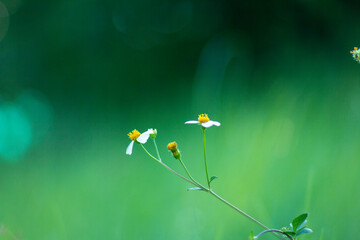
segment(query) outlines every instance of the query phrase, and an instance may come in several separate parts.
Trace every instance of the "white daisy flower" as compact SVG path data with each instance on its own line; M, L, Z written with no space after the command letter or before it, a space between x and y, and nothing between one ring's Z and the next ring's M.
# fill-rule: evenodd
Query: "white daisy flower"
M196 124L200 125L205 128L208 128L212 126L220 126L221 124L219 122L210 120L207 114L200 114L198 118L198 120L194 120L186 121L185 124Z
M131 156L134 143L135 142L143 144L146 143L150 135L155 134L156 134L156 128L154 131L153 129L149 129L145 132L141 134L140 133L140 132L135 129L133 131L128 134L129 138L132 140L128 146L126 150L126 154Z
M157 134L157 130L155 129L151 129L153 128L149 129L140 135L137 139L138 142L143 143L144 140L146 142L144 142L145 144L148 139L150 135L153 138L155 138Z

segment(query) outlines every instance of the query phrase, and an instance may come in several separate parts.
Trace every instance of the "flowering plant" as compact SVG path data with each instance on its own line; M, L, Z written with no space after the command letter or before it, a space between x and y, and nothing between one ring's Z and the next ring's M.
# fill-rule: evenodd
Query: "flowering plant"
M270 233L281 239L286 239L295 240L298 236L312 232L312 229L306 227L305 225L307 221L307 213L301 215L297 217L290 223L290 227L284 227L281 229L271 229L256 219L218 195L211 187L211 182L218 177L215 176L209 177L207 165L206 148L206 130L213 126L221 126L220 122L211 120L210 119L207 114L200 114L197 120L190 120L185 122L185 124L195 124L201 127L203 135L204 159L204 163L207 182L206 187L193 178L182 159L178 145L175 141L168 144L167 148L171 153L175 159L177 159L186 172L187 177L180 174L171 168L161 160L158 148L156 142L157 130L149 129L141 134L136 129L129 133L128 135L131 140L131 142L126 150L126 154L131 155L134 144L135 143L139 144L149 157L180 178L193 185L194 187L188 189L188 191L197 190L208 193L224 203L253 222L265 229L265 230L257 235L254 235L252 231L250 237L251 240L260 238L263 234ZM150 153L144 145L151 135L156 152L156 157Z
M360 49L357 48L359 47L354 47L354 50L350 51L350 53L353 57L353 59L359 63L360 63Z

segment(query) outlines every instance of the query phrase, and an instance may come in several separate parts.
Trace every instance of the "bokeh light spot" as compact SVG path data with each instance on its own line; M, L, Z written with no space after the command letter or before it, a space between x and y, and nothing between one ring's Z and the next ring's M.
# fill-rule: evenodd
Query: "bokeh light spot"
M33 142L36 143L40 142L45 136L48 132L52 124L53 120L53 112L52 108L50 104L47 100L45 96L44 96L39 92L32 90L27 90L22 92L19 96L17 100L22 109L26 114L32 126L33 132Z
M0 105L0 160L8 162L16 162L20 161L30 147L34 144L38 143L43 140L52 123L53 116L51 107L46 98L36 91L30 90L26 90L20 94L16 101L8 102L2 102Z
M10 103L6 103L0 107L0 155L1 159L10 162L15 162L19 160L27 150L31 143L32 138L31 129L31 125L25 113L21 109L18 105Z

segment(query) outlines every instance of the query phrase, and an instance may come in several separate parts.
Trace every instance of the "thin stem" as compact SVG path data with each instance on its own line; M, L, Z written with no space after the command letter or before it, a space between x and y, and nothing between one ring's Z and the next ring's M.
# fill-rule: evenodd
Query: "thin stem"
M189 179L183 176L175 171L148 152L146 148L141 144L140 144L143 149L149 156L168 170L182 179L196 186L209 193L235 210L243 215L255 223L267 230L271 230L267 226L263 224L248 214L230 203L218 195L213 191L209 188L210 189L206 188L197 182L192 178L190 174L187 170L186 166L182 163L189 176L192 180ZM284 239L283 238L275 232L271 232L280 239Z
M159 162L160 160L156 158L151 154L149 153L147 149L143 146L144 145L140 143L141 146L146 153L153 159Z
M258 238L262 235L269 232L276 233L274 232L279 233L283 234L291 240L293 240L293 238L285 232L282 231L277 229L267 229L269 230L265 230L257 235L256 237Z
M188 179L175 171L168 166L164 163L160 161L160 160L156 158L151 154L147 151L147 149L142 145L144 144L140 144L145 152L153 159L160 164L179 177L188 182L192 184L205 190L205 191L209 191L207 189L202 186L202 185L197 183L193 181Z
M204 152L204 156L205 168L207 180L208 186L210 190L210 182L209 178L207 165L206 154L206 142L205 133L205 129L206 128L202 127L203 132L203 136Z
M263 224L251 216L238 208L227 201L221 197L212 190L210 190L210 194L211 194L215 197L229 206L243 215L248 218L252 221L264 228L266 229L270 229L265 225Z
M155 138L153 138L153 140L155 147L156 151L159 161L161 161L161 159L158 149Z
M185 170L187 174L191 180L197 183L198 182L194 179L193 178L189 172L187 168L181 159L181 157L179 160Z
M221 197L212 190L210 188L209 193L212 195L235 210L249 219L263 228L267 230L271 229L269 228L265 225L248 214L235 206L226 200ZM281 236L275 233L272 233L278 237L278 238L283 239Z

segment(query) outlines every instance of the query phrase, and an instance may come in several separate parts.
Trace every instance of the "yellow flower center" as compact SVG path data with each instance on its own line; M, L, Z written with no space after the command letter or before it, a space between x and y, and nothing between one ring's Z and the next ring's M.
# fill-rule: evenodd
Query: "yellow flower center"
M141 135L140 132L135 129L133 131L128 134L129 138L133 141L134 141Z
M210 120L207 114L200 114L198 118L198 120L200 123L204 123L209 121Z
M354 50L358 50L358 47L354 47Z
M177 143L176 142L172 142L167 145L167 149L171 151L175 149L177 147Z

